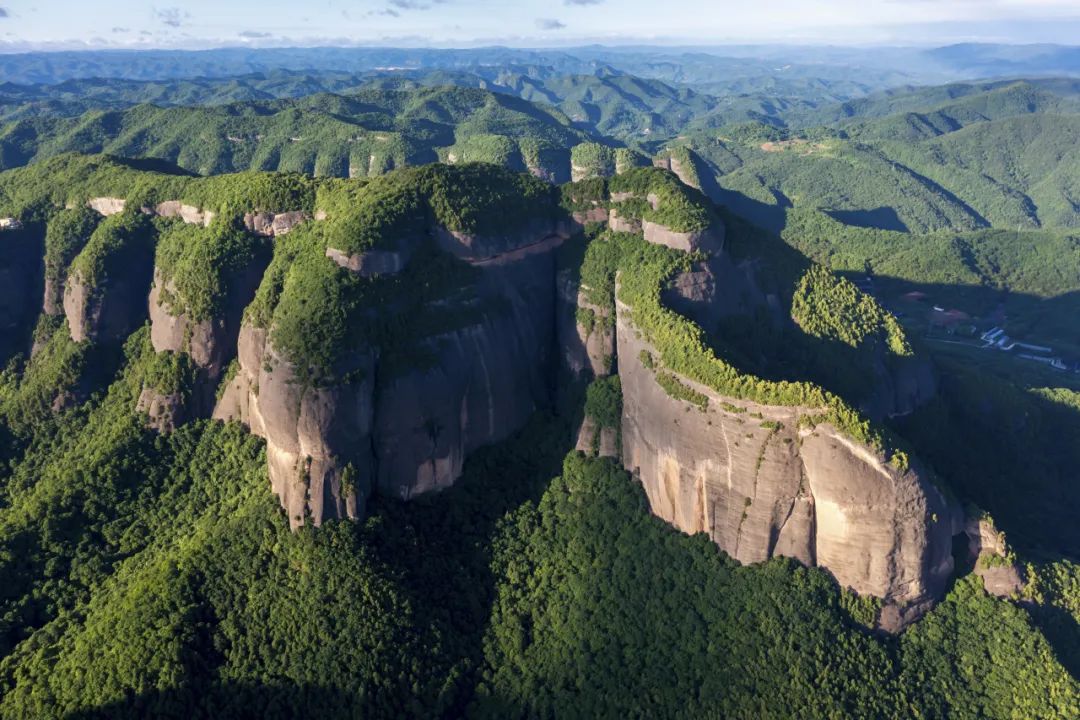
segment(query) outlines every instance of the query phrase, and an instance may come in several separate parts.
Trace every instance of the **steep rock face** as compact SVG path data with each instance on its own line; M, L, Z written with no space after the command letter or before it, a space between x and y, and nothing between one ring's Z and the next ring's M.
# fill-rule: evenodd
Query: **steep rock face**
M149 412L151 426L162 432L170 431L186 418L210 416L214 408L214 390L227 364L236 355L243 308L252 300L266 265L264 258L257 258L227 280L228 292L224 306L228 309L223 315L197 320L184 313L174 314L174 310L162 297L182 298L173 282L165 278L156 266L148 300L151 342L156 352L184 353L190 357L198 371L192 395L186 403L178 394L163 395L153 388L145 388L139 401L140 411L145 404L154 404L157 412ZM155 422L159 416L165 418L165 422Z
M694 264L689 271L677 274L670 286L662 291L662 299L665 305L695 322L710 333L719 319L739 315L752 315L759 311L765 311L776 324L784 322L778 297L773 293L769 293L759 285L753 261L746 261L736 264L727 253L714 253L705 260Z
M136 406L136 413L145 413L147 417L147 426L161 433L172 432L179 425L186 421L187 417L184 406L183 399L179 393L164 394L149 387L144 387L140 393Z
M745 260L736 264L726 253L712 253L706 260L694 264L690 271L679 273L662 293L663 304L698 323L707 333L713 333L722 319L737 316L765 316L778 327L790 326L791 321L782 308L777 294L758 282L755 261ZM937 377L932 361L924 355L905 357L888 355L885 348L878 348L871 358L862 361L872 378L865 396L853 398L860 411L868 417L877 420L909 414L935 397L937 390Z
M483 309L480 322L425 339L421 345L438 354L435 366L380 379L377 407L375 443L380 491L404 498L451 485L458 477L465 457L476 448L502 440L524 425L535 408L547 402L550 392L554 338L553 256L547 251L518 256L516 250L508 250L506 262L486 262L478 287ZM535 240L522 247L537 246Z
M968 518L964 526L964 533L968 539L969 561L974 563L974 573L982 579L984 588L989 593L998 597L1006 598L1015 597L1023 591L1025 584L1023 570L1011 558L1004 534L995 527L992 520L977 512L973 517Z
M64 286L63 282L57 282L53 277L45 277L42 307L42 312L47 315L52 316L57 316L64 313L63 304L64 290Z
M619 459L618 444L618 430L614 428L599 427L595 419L587 415L582 421L575 444L576 450L590 456Z
M686 252L716 252L722 250L724 243L724 230L722 225L715 225L699 231L685 232L676 232L664 226L645 219L642 223L642 230L647 241L654 244L663 245Z
M361 253L350 254L332 247L327 247L325 255L341 267L366 278L378 275L386 275L397 274L403 270L416 251L423 239L418 237L399 239L396 250L371 250Z
M284 212L264 212L246 213L243 220L246 228L250 231L263 236L274 237L285 234L301 223L311 218L308 214L300 211L286 211Z
M267 331L245 325L238 340L240 372L229 382L213 413L216 419L238 419L267 441L268 469L272 487L289 516L293 528L312 520L316 525L329 518L360 518L373 483L371 443L373 408L374 355L364 353L353 358L356 381L331 387L310 387L298 381L294 366L273 349Z
M565 269L556 276L558 306L557 327L559 345L562 355L562 364L575 380L586 380L605 375L611 370L615 352L615 341L613 323L607 309L588 302L586 289L582 288L573 271Z
M611 230L616 232L637 233L642 232L642 222L631 217L625 217L619 213L618 208L612 208L609 212L608 226Z
M6 360L10 353L16 352L21 335L28 335L32 326L37 304L33 299L40 290L43 271L42 255L43 249L41 240L33 235L29 230L16 228L11 230L0 230L0 349L0 361Z
M654 513L689 533L704 532L739 562L759 562L780 554L830 571L843 586L885 599L880 625L895 631L919 615L943 590L952 571L951 540L955 510L918 469L901 472L825 423L800 431L800 416L818 412L812 408L766 406L721 396L707 388L683 381L709 399L707 412L672 397L658 384L654 373L641 362L642 352L655 354L634 329L626 306L618 305L618 354L624 401L622 434L624 465L641 480Z
M873 365L874 377L873 392L859 403L860 410L869 417L877 419L907 415L934 398L937 392L937 375L930 358L919 356L886 358L880 352Z
M372 489L404 499L450 486L460 475L465 457L479 447L502 440L523 426L534 410L549 399L555 342L554 251L566 236L564 227L541 222L516 235L480 237L432 229L437 246L476 267L475 294L460 307L440 307L440 311L459 311L464 321L416 341L409 354L429 358L430 362L410 363L368 352L350 358L353 366L335 376L359 378L348 384L309 388L297 381L294 367L273 348L269 331L244 325L238 344L239 372L227 385L214 411L215 418L240 420L266 439L270 479L294 525L340 517L359 517Z
M208 210L204 211L197 207L185 204L177 200L160 202L152 211L159 216L165 218L179 218L185 223L202 225L208 227L215 216L213 212Z
M126 200L122 198L110 197L99 197L92 198L87 201L88 206L102 215L107 217L124 212L126 205Z
M146 298L151 277L152 258L146 251L127 258L98 286L89 285L80 273L74 272L68 276L64 289L63 307L72 340L79 343L84 340L99 341L118 341L124 339L144 321L147 311Z
M700 190L699 174L693 166L693 157L688 155L688 159L683 159L670 155L658 157L654 159L654 166L668 170L674 173L684 185Z
M223 305L228 309L224 314L203 320L196 320L185 313L174 314L174 310L163 299L163 294L179 298L179 293L174 283L164 278L160 270L155 267L153 283L149 295L148 302L151 325L151 340L156 352L186 352L198 367L205 371L210 380L217 379L230 359L235 356L242 311L254 296L266 265L266 258L255 258L250 264L227 279L228 293Z

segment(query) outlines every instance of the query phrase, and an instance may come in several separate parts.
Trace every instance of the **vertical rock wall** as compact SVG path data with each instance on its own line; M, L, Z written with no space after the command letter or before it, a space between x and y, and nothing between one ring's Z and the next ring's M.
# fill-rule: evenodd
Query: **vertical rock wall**
M900 472L868 448L859 445L828 424L801 428L800 417L820 412L814 408L769 406L726 397L682 378L684 383L709 398L707 411L672 397L656 381L656 371L642 363L642 352L658 356L633 327L628 308L619 303L617 329L619 363L623 392L623 463L641 480L654 513L688 533L704 532L739 562L758 562L781 554L830 571L843 586L887 601L880 624L896 630L925 609L943 591L952 571L951 542L957 511L918 468Z

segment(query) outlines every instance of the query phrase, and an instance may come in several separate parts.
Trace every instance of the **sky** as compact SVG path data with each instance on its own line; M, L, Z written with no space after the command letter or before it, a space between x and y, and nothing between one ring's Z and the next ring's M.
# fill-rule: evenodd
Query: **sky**
M158 4L144 0L0 0L0 47L9 50L97 47L196 48L245 45L280 46L374 44L407 46L464 47L495 44L528 47L550 47L588 43L617 44L638 43L671 44L793 43L933 45L970 41L1027 43L1046 42L1076 44L1080 35L1080 0L308 0L166 0Z

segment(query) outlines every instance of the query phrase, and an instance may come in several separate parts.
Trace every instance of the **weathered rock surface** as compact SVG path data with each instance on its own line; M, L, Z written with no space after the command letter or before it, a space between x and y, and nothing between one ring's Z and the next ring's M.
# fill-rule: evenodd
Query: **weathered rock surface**
M147 314L146 298L150 281L150 257L134 259L123 268L114 272L98 287L88 286L80 274L74 273L69 276L65 284L63 306L72 340L78 342L89 340L97 342L121 341L142 324Z
M53 317L64 313L63 307L64 285L62 281L58 282L53 277L46 277L44 283L44 289L42 307L42 313Z
M934 398L937 392L937 375L932 362L927 357L917 356L909 357L885 356L883 350L875 360L873 389L870 395L860 399L859 409L870 418L877 419L907 415Z
M147 413L147 426L161 433L170 433L187 419L182 397L179 393L163 394L152 388L144 387L137 401L136 413Z
M285 234L301 223L311 219L308 213L301 211L260 211L244 213L243 222L248 231L268 237L273 237ZM159 202L156 206L140 208L144 214L155 215L166 218L178 218L185 223L209 226L216 216L213 211L192 206L177 200ZM98 197L87 200L87 206L104 216L110 216L123 212L127 203L125 199L113 197Z
M586 210L575 211L572 216L573 221L583 226L589 223L607 223L609 220L609 210L604 207L596 207Z
M325 388L307 386L297 380L295 368L272 348L267 331L244 326L239 341L240 370L227 386L214 412L214 418L240 420L248 425L252 432L266 438L268 467L272 488L279 497L293 527L312 521L317 524L328 518L356 518L362 515L372 484L370 444L372 423L373 355L360 355L354 358L357 381L348 384Z
M286 211L284 212L267 212L245 213L244 218L244 225L250 231L263 236L274 237L286 234L295 227L311 218L307 213L300 211Z
M608 226L611 230L616 232L637 233L642 232L642 223L631 217L625 217L619 213L618 208L612 208L609 212Z
M622 432L624 465L641 480L654 513L688 533L705 532L732 557L747 564L782 555L829 570L844 587L885 599L887 610L879 622L890 631L903 628L941 594L952 571L951 540L955 510L918 468L900 472L826 423L811 430L800 430L799 416L818 411L812 408L766 406L721 396L702 386L686 383L709 398L707 412L669 396L639 359L642 351L656 353L635 332L625 306L618 305L617 339L624 403Z
M348 254L340 250L330 247L326 248L326 256L342 267L363 277L394 274L401 272L405 267L415 251L418 242L406 242L402 241L398 250L370 250L362 253Z
M110 197L98 197L87 200L87 205L92 209L104 216L109 216L122 213L126 206L126 200L122 198Z
M1009 598L1018 596L1025 588L1024 572L1011 558L1004 534L995 527L992 521L987 517L977 514L973 517L968 518L964 526L964 532L968 539L969 560L974 563L974 573L981 578L986 592L998 597Z
M699 231L683 232L675 232L664 226L647 220L642 220L642 230L647 241L654 244L662 245L686 252L717 252L723 249L724 242L724 231L722 225L715 225Z
M33 325L38 303L34 299L41 290L43 243L27 229L16 229L0 231L0 361L5 361L12 354L25 348L18 347L29 335Z
M618 429L600 427L592 417L586 416L583 420L578 432L575 449L589 456L607 458L619 459Z
M267 263L266 257L256 257L249 265L226 279L227 297L223 304L228 309L224 314L203 320L197 320L182 312L178 314L162 297L164 290L166 295L183 300L174 283L165 279L159 269L155 267L153 283L149 295L148 302L151 325L151 340L156 352L183 352L189 355L197 367L204 371L210 381L220 377L225 365L235 356L237 340L243 310L254 296Z
M214 418L240 420L266 439L270 479L294 525L362 514L365 500L373 490L405 499L450 486L459 476L466 456L479 447L504 439L523 426L536 408L549 400L555 344L554 251L566 236L555 223L538 223L521 234L485 237L432 231L439 246L477 268L476 297L468 301L473 320L419 340L416 350L433 362L417 365L387 364L372 351L353 358L348 376L361 378L349 384L315 388L298 382L293 367L272 346L268 331L247 326L241 330L238 351L240 371L228 384L214 411Z
M611 371L615 354L615 336L612 319L609 319L607 309L590 303L574 272L570 270L564 270L556 277L558 305L557 310L558 340L561 350L563 367L569 370L574 380L588 380L605 375ZM579 317L579 311L583 311L586 316L591 312L592 326L586 326Z
M178 217L185 223L202 225L208 227L215 216L213 212L208 210L204 211L197 207L185 204L176 200L160 202L154 209L154 213L164 218L171 218Z
M684 185L698 189L702 189L698 180L699 174L695 168L689 167L681 160L675 157L669 155L654 158L654 166L669 170L675 174Z
M777 298L759 285L754 261L744 261L737 264L726 253L714 253L706 260L694 264L688 272L679 273L673 280L670 286L662 291L662 300L664 304L680 314L691 319L708 332L712 332L717 322L723 318L741 315L751 315L763 310L777 324L784 322Z

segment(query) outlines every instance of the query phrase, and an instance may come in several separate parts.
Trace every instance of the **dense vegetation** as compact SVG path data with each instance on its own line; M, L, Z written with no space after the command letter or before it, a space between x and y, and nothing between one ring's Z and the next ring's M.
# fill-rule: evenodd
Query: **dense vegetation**
M142 330L128 343L126 369L102 398L37 427L35 441L9 457L0 520L0 572L5 580L1 715L8 717L61 715L283 717L312 711L328 717L503 717L511 715L618 717L843 715L878 716L1066 717L1076 711L1078 689L1022 610L989 597L966 580L917 629L894 641L871 636L848 615L848 602L826 575L785 560L739 568L703 537L686 538L649 514L642 491L614 464L568 455L558 471L567 433L559 421L541 418L513 441L476 455L458 487L431 500L377 505L363 525L345 522L290 533L267 486L260 443L238 426L198 421L163 437L145 430L128 409L154 356Z
M7 169L66 152L99 153L162 159L203 175L254 169L345 177L378 175L399 166L422 164L453 156L457 162L481 161L504 164L518 170L547 167L565 173L567 149L588 138L558 111L479 89L440 87L408 91L364 89L348 96L316 95L294 100L252 101L218 107L161 107L141 105L121 110L91 110L78 117L34 117L13 121L0 129L0 166Z
M1075 228L1075 90L1061 83L1004 83L896 92L839 107L747 97L727 102L614 73L571 76L518 68L501 75L503 90L559 106L569 115L477 91L426 89L440 74L396 77L350 95L280 102L268 98L306 94L298 77L252 79L241 88L207 80L159 88L168 103L256 100L223 108L56 109L70 118L27 118L7 127L0 144L4 166L41 158L0 178L0 211L42 231L46 276L55 283L71 270L96 286L123 272L125 253L155 251L169 309L201 320L221 314L237 273L256 260L270 263L246 316L294 366L300 382L355 380L359 353L380 352L380 381L393 382L395 369L433 362L422 341L434 330L475 321L474 270L433 247L432 228L496 237L595 206L690 233L724 220L730 254L791 312L792 323L758 315L702 328L661 301L671 279L703 259L645 243L636 235L590 232L564 249L597 313L578 315L592 328L613 321L618 298L653 351L642 356L662 388L692 408L709 402L684 379L729 396L822 409L824 418L904 463L913 449L949 491L988 510L1026 566L1025 604L990 598L975 577L960 577L941 604L901 637L882 638L865 629L873 604L840 590L827 574L783 560L741 568L702 536L686 537L650 515L642 490L614 463L570 453L570 418L585 413L601 428L619 428L622 395L617 375L591 383L577 406L542 411L515 439L472 455L455 489L406 504L376 498L366 521L291 531L267 484L263 446L239 426L197 420L159 436L133 410L141 390L188 393L194 372L185 355L155 354L143 327L117 351L71 340L62 317L39 320L33 359L16 358L0 381L0 716L503 717L1073 717L1080 714L1080 541L1075 471L1080 464L1080 401L1065 375L1023 375L995 357L979 362L936 346L940 393L912 415L872 426L853 406L876 362L906 359L927 349L887 308L902 289L921 288L938 300L1005 308L1010 328L1078 347L1080 253ZM687 188L615 142L589 142L574 126L634 136L674 134L696 116L697 126L658 154L702 189ZM350 255L375 250L412 252L409 269L393 277L360 278L325 257L329 247ZM243 229L243 214L257 210L326 214L270 242ZM76 146L164 158L198 172L270 167L301 172L194 176L164 162L51 154ZM216 214L208 227L152 218L137 210L175 199ZM549 169L564 161L599 176L558 189L508 169ZM877 277L884 298L875 299L788 248L834 269ZM103 220L83 206L89 197L126 198L127 211ZM704 201L707 194L774 229L788 246ZM457 166L388 169L452 156ZM318 90L352 90L354 78L341 75ZM467 85L491 70L441 76ZM683 58L680 68L705 67L711 60Z

